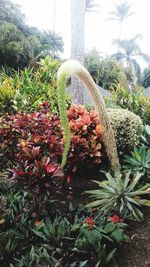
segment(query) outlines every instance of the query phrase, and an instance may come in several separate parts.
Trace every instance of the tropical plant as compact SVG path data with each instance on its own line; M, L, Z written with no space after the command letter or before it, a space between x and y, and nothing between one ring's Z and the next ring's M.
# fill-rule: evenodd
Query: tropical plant
M98 211L89 210L82 206L76 207L71 204L67 205L66 203L65 209L50 208L54 206L54 201L50 206L50 202L47 199L47 205L45 209L41 209L38 218L36 210L34 210L31 195L25 191L20 190L14 185L2 184L0 182L0 199L5 198L7 199L3 203L3 210L7 212L0 221L0 263L2 266L6 265L16 267L39 266L44 267L49 265L53 267L60 266L58 267L82 266L90 267L93 263L99 267L110 266L113 262L116 251L119 244L126 240L125 229L126 225L123 223L122 219L115 215L112 216L108 216ZM60 201L57 206L60 208Z
M56 90L56 77L57 71L60 65L60 62L51 58L51 57L47 56L46 58L40 60L38 64L38 68L34 69L35 68L26 68L17 72L13 72L9 77L4 71L0 73L0 114L11 113L15 113L15 111L31 112L32 111L39 108L39 104L42 102L47 101L49 102L48 106L51 111L56 112L58 111L57 95ZM67 106L71 102L69 97L66 92L67 102Z
M50 157L51 161L60 163L62 157L63 143L63 135L58 115L56 115L49 113L49 105L43 102L41 111L36 113L36 112L29 114L18 114L9 116L7 115L1 119L0 134L1 132L0 143L0 155L1 161L0 165L3 170L8 167L13 169L13 165L17 165L22 163L21 168L26 165L26 160L34 160L35 155L45 156ZM88 111L82 106L71 106L68 112L68 117L72 136L71 139L71 144L66 167L66 174L72 177L73 176L78 173L83 174L87 172L87 174L91 168L91 171L96 171L101 163L103 152L101 141L102 131L101 125L99 123L96 113L93 111ZM16 124L13 124L14 120Z
M124 1L122 2L118 5L115 6L115 10L114 11L110 13L110 18L108 19L114 20L118 20L119 24L120 24L119 35L118 39L121 40L123 27L124 21L129 18L129 17L133 15L133 13L131 11L131 7L128 3L127 1ZM119 43L118 45L118 53L119 51Z
M150 86L150 65L149 67L144 69L142 76L142 84L144 88L146 88Z
M124 175L120 174L114 177L109 173L106 174L107 180L101 182L97 181L93 181L98 184L99 188L94 190L85 191L85 193L89 194L91 198L92 198L96 199L94 201L86 205L86 207L95 208L93 207L98 207L102 209L103 210L111 211L115 211L117 212L123 217L129 216L134 219L139 220L143 219L143 215L139 208L144 205L146 206L150 206L150 201L146 199L140 198L140 196L148 195L150 193L144 190L149 186L146 185L145 187L137 189L136 188L138 184L142 174L141 173L136 174L133 179L131 178L130 177L130 171Z
M137 42L138 39L141 38L141 34L139 34L128 40L114 40L114 43L118 43L120 48L120 51L112 56L119 61L123 62L125 65L126 66L132 70L134 75L138 82L139 84L141 81L141 71L140 66L137 61L136 58L140 57L147 62L149 62L150 56L142 52Z
M141 140L144 144L146 146L150 148L150 126L149 125L145 125L143 133L141 136Z
M124 163L123 168L126 170L131 170L131 172L139 172L143 174L144 175L149 175L150 173L150 149L147 149L143 144L140 148L136 148L135 146L134 150L131 153L131 155L125 155L124 158Z
M19 185L21 189L25 190L28 192L32 193L33 202L35 206L38 211L43 207L43 203L45 198L48 197L54 198L55 194L56 191L59 190L60 186L63 183L59 181L64 177L62 172L60 169L59 165L56 163L52 163L48 157L45 157L41 158L40 156L40 152L38 147L30 149L24 147L24 153L27 154L29 159L24 162L21 162L16 168L8 170L13 174L13 175L11 179L12 180L18 185Z
M1 0L0 5L0 33L1 37L0 44L0 65L3 66L11 67L15 69L22 68L29 65L34 65L39 58L44 58L47 54L53 57L59 57L59 52L63 52L63 45L62 38L58 35L52 32L44 31L40 31L34 27L29 27L25 22L25 16L20 12L20 7L9 0Z
M97 84L107 90L111 91L116 88L116 87L119 82L124 85L126 85L128 80L132 81L131 75L127 74L128 69L123 68L122 64L118 63L117 61L110 57L106 57L105 59L101 58L98 52L94 49L92 50L86 54L85 61L85 65L87 69L96 83Z
M130 89L126 86L121 85L123 84L118 84L114 90L112 92L111 97L105 97L106 103L106 105L108 100L110 106L110 103L117 105L117 107L119 107L130 110L131 111L142 118L144 124L149 124L150 122L150 101L149 97L145 95L143 88L138 86L134 86Z
M0 113L7 113L5 112L11 113L15 112L17 108L16 97L17 97L17 93L14 87L13 88L12 80L7 77L6 76L5 80L0 83Z
M102 127L103 131L102 139L104 143L106 150L107 155L109 159L111 166L114 171L118 171L120 169L120 165L117 150L116 144L113 131L111 126L105 105L103 98L99 92L96 85L90 75L85 68L76 61L72 60L71 60L62 64L58 71L58 80L57 84L58 98L58 102L60 114L60 118L62 126L64 130L65 143L62 161L62 167L64 166L66 162L67 156L70 146L70 139L71 137L69 125L66 110L66 100L65 93L66 83L69 76L72 75L79 78L79 79L85 86L89 92L90 95L92 99L96 110L98 115L98 118Z

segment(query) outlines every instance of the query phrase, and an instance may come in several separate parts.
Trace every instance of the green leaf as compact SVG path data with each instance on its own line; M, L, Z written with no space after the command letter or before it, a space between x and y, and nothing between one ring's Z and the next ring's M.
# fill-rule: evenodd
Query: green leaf
M86 205L85 206L85 207L90 208L97 207L103 205L105 203L107 203L107 199L102 199L104 200L97 200L90 203Z
M124 239L123 238L124 230L123 229L119 229L114 231L111 233L111 236L115 241L120 242Z
M114 257L116 253L116 250L118 249L114 248L107 256L105 260L105 263L108 264Z
M108 222L104 228L104 230L106 233L110 233L115 230L116 226L113 222L110 222L109 224Z

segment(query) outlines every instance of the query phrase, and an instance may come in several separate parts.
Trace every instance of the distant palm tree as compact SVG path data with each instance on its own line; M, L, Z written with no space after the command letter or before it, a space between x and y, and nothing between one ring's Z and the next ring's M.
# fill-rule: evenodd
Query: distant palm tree
M140 82L141 76L141 69L137 61L137 58L140 57L146 61L149 62L150 58L150 56L142 52L137 42L140 37L141 39L141 34L139 34L137 35L131 39L127 40L115 40L114 43L119 43L120 51L112 56L119 61L121 61L129 68L131 68L135 76L136 78L137 76L137 81Z
M122 34L123 24L125 20L134 14L129 10L131 10L131 6L129 5L127 1L125 1L120 4L115 6L115 10L109 14L112 16L108 19L115 20L117 20L119 23L119 34L118 39L121 40ZM119 42L118 45L118 51L116 52L119 52Z

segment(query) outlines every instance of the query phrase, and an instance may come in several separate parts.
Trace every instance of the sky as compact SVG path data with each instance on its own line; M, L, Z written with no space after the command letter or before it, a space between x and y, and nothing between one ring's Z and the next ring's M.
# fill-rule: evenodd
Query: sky
M22 6L22 12L25 13L27 23L32 26L35 26L42 30L53 30L55 27L55 32L60 34L62 36L64 43L64 52L62 56L65 58L70 58L70 50L71 42L70 38L71 34L70 21L70 0L15 0L13 1ZM107 19L110 17L109 13L113 11L116 4L119 4L123 1L119 0L95 0L96 3L99 4L99 13L95 13L91 12L86 14L86 33L85 40L86 50L90 50L94 47L105 55L110 55L116 52L116 47L112 44L112 40L118 38L119 34L119 25L117 21ZM128 2L131 6L131 11L133 11L134 15L127 19L124 24L123 30L122 39L129 39L133 37L137 34L142 33L142 38L139 42L141 49L144 53L150 54L150 14L149 16L150 8L150 0L128 0ZM54 18L54 2L55 4L55 21ZM145 66L144 62L140 61L142 65Z

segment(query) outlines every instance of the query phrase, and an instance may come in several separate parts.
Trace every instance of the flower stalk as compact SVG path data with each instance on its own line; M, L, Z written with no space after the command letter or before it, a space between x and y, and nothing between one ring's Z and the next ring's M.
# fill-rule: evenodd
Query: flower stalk
M84 85L87 89L91 98L98 115L99 120L103 128L103 132L102 139L105 146L106 152L110 162L112 170L116 172L120 171L120 165L117 150L116 143L113 130L110 123L105 104L103 98L100 93L94 81L86 69L78 62L74 60L69 60L62 64L58 71L57 86L58 98L58 102L60 114L60 118L61 122L64 132L64 136L65 142L63 156L61 165L63 168L66 162L67 156L70 146L71 134L67 116L66 107L65 90L68 77L73 76L77 77Z

